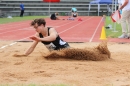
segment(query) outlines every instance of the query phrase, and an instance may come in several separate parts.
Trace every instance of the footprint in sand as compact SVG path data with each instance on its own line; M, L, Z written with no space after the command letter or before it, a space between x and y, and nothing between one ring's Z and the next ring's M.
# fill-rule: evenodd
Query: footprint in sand
M14 54L13 57L26 57L26 55L20 54L22 55L18 54Z
M20 65L24 63L25 62L18 62L13 65Z

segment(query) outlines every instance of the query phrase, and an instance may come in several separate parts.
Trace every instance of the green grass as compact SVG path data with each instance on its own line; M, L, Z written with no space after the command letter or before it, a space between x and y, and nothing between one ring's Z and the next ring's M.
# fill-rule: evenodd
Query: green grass
M118 38L118 35L119 37L122 33L121 25L117 23L113 23L110 17L106 17L105 27L109 25L110 24L111 24L113 29L106 29L106 34L107 38Z
M48 16L25 16L23 17L18 17L6 18L0 18L0 24L4 24L12 22L16 22L21 21L31 20L37 18L46 18Z
M115 25L112 21L110 17L106 17L106 19L105 26L103 27L105 27L109 25L110 23L112 25L113 29L106 29L106 34L107 38L116 38L122 34L121 27L121 25L116 23L116 28L114 28L114 24ZM8 18L0 18L0 24L4 24L12 22L16 22L21 21L31 20L37 18L45 18L48 16L26 16L22 17L13 17L12 19ZM117 31L117 32L116 33L116 31Z

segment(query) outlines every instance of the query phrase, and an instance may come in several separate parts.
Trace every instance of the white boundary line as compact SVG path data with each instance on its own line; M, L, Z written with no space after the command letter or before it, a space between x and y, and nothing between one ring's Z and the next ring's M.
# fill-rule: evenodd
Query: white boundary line
M104 18L102 18L96 28L89 42L92 42L93 39L99 27L99 26L101 23L103 19Z
M18 30L12 30L1 33L0 34L2 34L15 31L22 30L30 30L28 29L33 27L27 27L29 28L25 27L27 28L16 29ZM69 24L74 22L68 22L70 23L63 24L59 26L54 26L56 28ZM47 27L53 27L53 25L52 26L50 25ZM4 30L2 29L0 29L0 30ZM57 23L56 22L56 24L57 24ZM12 24L12 26L13 26L13 25Z
M18 42L13 42L13 43L6 45L5 45L1 47L0 48L1 49L3 49L9 46L11 46L17 43ZM11 32L15 31L28 29L28 28L24 28L22 29L14 30L1 33L0 34L7 33L7 32ZM71 22L58 26L60 27L71 23L73 22ZM30 38L28 37L18 40L19 41L23 40L27 38ZM28 27L30 28L32 27ZM57 26L56 28L58 28Z
M1 33L0 34L2 34L15 31L22 30L28 30L28 29L33 27L30 27L26 28L20 29L8 31Z
M7 45L3 45L5 46L0 47L0 49L3 49L9 46L11 46L19 42L14 42ZM18 40L19 41L29 38L31 36ZM33 36L33 35L32 34L32 36Z
M59 32L59 34L60 34L76 26L84 22L90 20L88 19L94 18L92 17L90 18L89 18L86 20L75 25L63 31Z
M8 25L8 27L18 28L20 27L18 26L22 26L27 23L24 22L16 24L18 23L16 21L16 23L12 25L11 23L8 23ZM7 24L4 24L4 25L3 25L0 26L0 30L3 30L3 28L6 29L11 30L7 28L4 26L6 25L7 25ZM12 29L13 28L11 28L11 29Z
M10 45L5 45L0 48L1 49L2 49Z
M71 27L63 31L59 32L59 34L60 34L68 30L69 30L74 27L84 22L90 20L88 19L94 18L92 17L90 18L89 18L86 20L82 22ZM17 43L18 42L14 42L8 45L5 45L1 47L0 48L1 49L3 49L9 46L11 46ZM29 38L31 36L18 40L19 41ZM60 26L63 26L69 24L69 23L65 24ZM1 34L2 34L2 33L1 32Z

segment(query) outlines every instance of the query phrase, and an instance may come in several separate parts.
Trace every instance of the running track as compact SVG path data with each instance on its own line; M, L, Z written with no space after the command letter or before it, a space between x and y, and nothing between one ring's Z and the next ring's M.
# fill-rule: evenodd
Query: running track
M62 17L66 20L59 20L53 21L55 20L51 20L48 18L46 18L47 25L45 26L50 26L55 28L61 37L63 39L68 42L98 42L103 40L100 40L101 30L102 30L102 26L104 26L104 24L102 20L102 17L88 16L90 17L86 16L87 17L83 16L78 17L80 18L84 21L78 21L78 19L74 20L75 21L71 20L67 20L68 17ZM31 36L35 34L35 29L32 29L34 28L30 26L30 22L32 21L26 21L22 22L18 22L5 24L0 24L0 40L13 41L32 41L28 38ZM113 38L115 39L110 38L108 39L106 39L110 42L130 42L130 39L123 39Z

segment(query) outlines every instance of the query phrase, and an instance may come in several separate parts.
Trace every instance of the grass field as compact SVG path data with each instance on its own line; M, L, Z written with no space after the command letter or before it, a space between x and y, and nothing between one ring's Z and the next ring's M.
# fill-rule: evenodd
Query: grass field
M120 36L122 34L121 25L117 23L113 23L110 17L108 17L106 18L105 27L109 26L107 25L112 25L112 29L109 28L108 30L106 27L106 36L112 38L118 38L118 36Z
M112 26L113 29L106 29L106 36L112 38L117 38L120 34L121 36L121 25L116 23L115 25L113 22L112 22L110 17L106 17L105 27L109 25L113 25ZM37 18L43 18L41 17L45 18L48 16L23 16L25 17L20 17L6 18L0 18L0 24L4 24L12 22L22 21L31 20ZM116 27L115 28L115 26L116 26Z
M7 18L0 18L0 24L4 24L12 22L16 22L21 21L31 20L37 18L43 18L41 17L46 18L48 16L25 16L23 17L19 17Z

